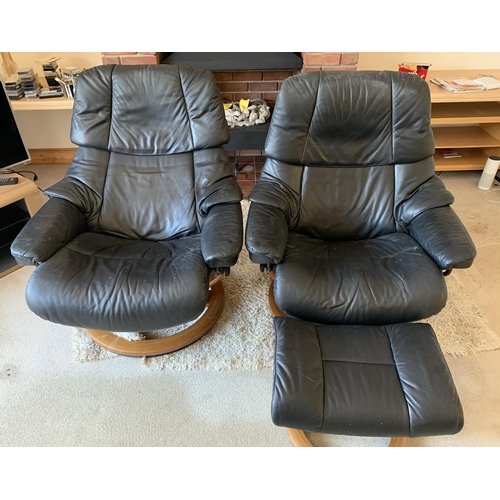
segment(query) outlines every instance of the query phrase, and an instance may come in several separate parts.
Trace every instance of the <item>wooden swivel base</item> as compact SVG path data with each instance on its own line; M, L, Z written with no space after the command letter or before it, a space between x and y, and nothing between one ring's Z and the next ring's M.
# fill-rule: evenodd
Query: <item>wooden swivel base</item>
M274 280L273 280L270 285L268 296L269 304L273 316L289 317L287 314L280 310L280 309L277 305L274 298Z
M288 435L292 443L295 447L314 447L307 437L304 431L296 429L287 428ZM274 296L274 280L271 283L269 291L269 303L273 316L289 317L287 314L280 310L275 301ZM392 437L387 447L404 447L406 443L406 437ZM274 273L271 275L274 277Z
M310 441L305 434L305 432L300 430L288 428L287 429L290 440L295 447L314 447ZM406 443L406 437L392 437L387 447L404 447Z
M208 332L215 324L222 313L224 302L224 290L220 275L210 282L210 288L205 313L198 320L198 321L182 331L167 337L157 339L145 340L135 340L131 341L118 336L108 331L95 330L87 329L88 335L100 346L109 351L122 355L135 357L154 356L165 354L179 350L195 342Z

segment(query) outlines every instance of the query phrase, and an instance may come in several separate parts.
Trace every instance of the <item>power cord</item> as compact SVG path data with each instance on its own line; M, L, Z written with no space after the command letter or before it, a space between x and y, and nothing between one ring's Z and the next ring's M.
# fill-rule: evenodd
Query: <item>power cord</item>
M36 173L32 171L24 170L15 172L22 176L26 178L28 178L24 175L22 174L27 173L33 174L33 179L32 179L34 182L38 180L38 177Z
M491 189L487 191L482 194L482 199L490 203L499 204L500 204L500 200L498 201L490 200L485 197L488 193L500 191L500 188L496 188L498 189ZM494 185L496 186L500 186L500 182L495 178L493 182Z
M19 175L24 178L28 179L29 178L23 174L25 173L29 173L33 175L33 179L30 179L34 182L38 181L38 177L36 173L32 171L24 170L19 170L19 171L12 169L6 169L1 172L4 173L11 174L15 174ZM43 189L42 189L37 185L36 184L37 189L43 193Z

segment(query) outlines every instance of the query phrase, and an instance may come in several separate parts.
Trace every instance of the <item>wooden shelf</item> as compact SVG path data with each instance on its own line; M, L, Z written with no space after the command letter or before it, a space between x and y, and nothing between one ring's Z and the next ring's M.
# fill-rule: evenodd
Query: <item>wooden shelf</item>
M0 187L0 209L22 199L33 199L36 205L32 207L32 212L35 213L43 204L43 198L42 198L38 188L34 182L20 175L15 175L18 179L17 184L6 185ZM6 174L1 177L9 177L14 175L10 174Z
M491 135L478 126L464 126L462 127L437 127L433 128L435 147L436 149L441 148L457 149L462 148L477 148L500 147L500 140Z
M431 95L431 122L436 149L453 149L462 155L458 158L444 158L437 152L434 157L436 171L453 170L482 170L489 155L500 155L500 89L466 93L452 93L429 81L435 77L463 77L474 79L484 74L493 76L500 80L500 70L491 70L482 70L429 71L427 79Z
M451 92L431 82L431 79L435 77L447 78L454 77L464 77L472 79L476 78L483 74L487 75L491 75L500 80L500 69L479 69L475 70L463 70L429 71L426 80L428 82L431 94L431 103L446 103L489 102L500 102L500 89L486 90L480 92L460 93Z
M488 157L481 149L461 149L457 150L462 156L459 158L444 158L438 153L434 154L435 167L436 171L455 170L482 170Z
M72 110L73 108L74 99L70 99L65 97L56 97L54 98L46 98L42 99L38 98L30 99L24 98L20 100L11 101L12 107L14 111L40 111L63 110Z
M432 104L432 108L431 125L462 124L495 123L500 123L500 103L484 102L476 103L469 102L458 105L455 103L438 103Z

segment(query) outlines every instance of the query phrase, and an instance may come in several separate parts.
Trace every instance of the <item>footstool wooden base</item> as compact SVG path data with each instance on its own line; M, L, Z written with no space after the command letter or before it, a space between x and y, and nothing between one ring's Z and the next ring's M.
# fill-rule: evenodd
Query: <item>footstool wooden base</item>
M276 340L272 406L272 420L276 425L288 428L293 444L297 446L311 446L303 431L354 436L391 437L390 446L404 446L404 438L456 434L463 428L463 411L452 377L431 325L416 323L385 326L317 325L289 317L274 317Z

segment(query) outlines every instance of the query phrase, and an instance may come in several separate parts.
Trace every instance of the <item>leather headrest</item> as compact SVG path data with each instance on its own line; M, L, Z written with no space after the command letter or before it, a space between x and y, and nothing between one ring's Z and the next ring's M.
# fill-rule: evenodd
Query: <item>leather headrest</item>
M180 153L220 146L230 140L230 134L225 117L221 98L213 73L205 69L186 66L168 65L136 65L132 66L104 65L85 70L77 79L71 133L71 141L77 145L116 152L140 155L152 155Z
M384 165L419 161L434 154L434 141L430 123L431 102L428 84L416 75L392 71L323 71L304 73L286 79L278 96L272 117L265 147L265 154L273 159L296 165L321 166L343 166Z

